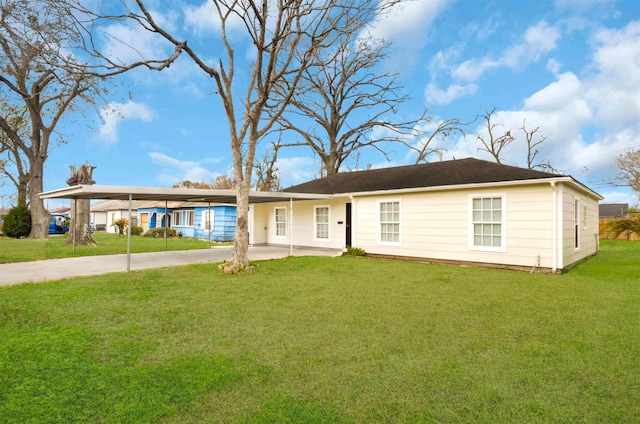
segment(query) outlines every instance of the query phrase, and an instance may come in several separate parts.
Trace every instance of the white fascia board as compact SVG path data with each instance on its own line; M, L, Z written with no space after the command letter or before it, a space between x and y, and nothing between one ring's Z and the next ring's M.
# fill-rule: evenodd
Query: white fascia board
M453 185L449 185L429 187L423 187L400 189L383 190L335 194L334 197L343 196L361 197L370 196L396 194L406 194L424 192L431 192L487 188L542 184L559 183L566 183L571 185L575 188L599 200L603 200L602 196L583 185L579 183L571 177L560 177L539 179L521 180L515 180L486 183L480 183Z

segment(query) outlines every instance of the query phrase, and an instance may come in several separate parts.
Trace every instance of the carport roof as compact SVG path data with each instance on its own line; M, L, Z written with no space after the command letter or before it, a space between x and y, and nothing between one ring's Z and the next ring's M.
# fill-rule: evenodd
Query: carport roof
M40 199L104 199L162 201L203 202L231 204L236 204L236 190L191 189L117 186L95 185L79 185L40 193ZM328 194L276 192L261 192L251 191L249 195L249 204L294 200L330 199Z

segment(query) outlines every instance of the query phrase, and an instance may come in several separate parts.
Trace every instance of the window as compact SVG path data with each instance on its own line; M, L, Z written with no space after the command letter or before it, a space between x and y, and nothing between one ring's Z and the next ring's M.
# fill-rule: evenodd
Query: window
M194 225L194 211L190 210L192 211L186 211L185 214L185 225L191 227L195 226Z
M329 240L329 206L316 206L315 209L315 239L322 240Z
M286 208L282 207L275 207L275 211L276 237L286 237L286 228L287 224L286 215Z
M391 202L379 202L379 242L382 244L387 244L400 245L400 201L393 201Z
M574 205L574 248L577 249L580 247L580 237L579 232L580 234L579 225L580 220L579 213L579 200L575 198Z
M182 211L173 211L172 214L172 225L175 226L179 226L183 225L182 222Z
M213 210L204 210L202 213L202 227L204 231L212 231L214 227L214 223L215 215Z
M504 242L505 227L503 210L504 208L504 197L481 197L471 199L471 227L472 240L470 244L472 248L483 250L504 251L505 247Z

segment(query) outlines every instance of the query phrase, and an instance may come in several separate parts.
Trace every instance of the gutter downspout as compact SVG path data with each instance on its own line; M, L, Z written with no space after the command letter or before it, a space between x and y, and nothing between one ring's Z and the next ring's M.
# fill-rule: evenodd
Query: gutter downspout
M553 222L552 223L552 272L556 273L557 269L558 255L558 250L557 235L558 231L557 220L557 188L554 181L550 182L553 193L552 200L552 206L553 210L552 217Z

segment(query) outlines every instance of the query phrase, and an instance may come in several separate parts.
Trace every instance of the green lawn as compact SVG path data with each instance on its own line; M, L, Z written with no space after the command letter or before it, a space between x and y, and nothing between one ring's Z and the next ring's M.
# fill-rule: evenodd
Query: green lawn
M42 240L20 239L14 239L6 237L0 237L0 263L20 262L81 256L117 254L127 253L127 237L105 232L97 232L92 235L98 245L97 247L77 246L74 254L73 246L64 244L65 236L59 235ZM165 251L165 239L134 236L131 242L131 252L135 253ZM166 246L168 250L178 250L201 249L209 247L209 243L206 241L183 237L174 237L166 240Z
M0 415L2 423L144 422L191 423L212 422L249 423L533 422L600 423L640 422L640 242L604 242L600 255L561 276L347 257L297 258L262 262L256 274L228 276L220 274L214 265L200 265L16 286L0 290Z

